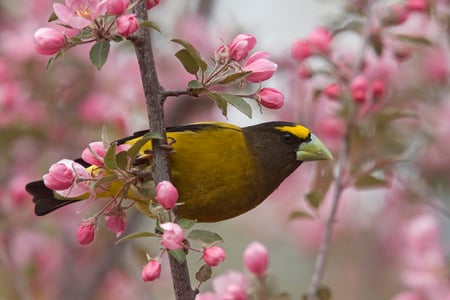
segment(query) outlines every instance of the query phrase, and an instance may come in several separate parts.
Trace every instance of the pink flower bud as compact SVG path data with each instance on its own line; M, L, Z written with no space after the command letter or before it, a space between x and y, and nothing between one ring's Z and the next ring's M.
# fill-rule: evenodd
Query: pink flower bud
M428 5L427 0L408 0L406 4L406 7L411 11L416 11L420 12L425 11L428 9Z
M295 42L294 43L291 50L292 56L296 59L301 62L306 59L309 58L312 54L312 50L310 45L308 41L306 40L299 40Z
M183 248L184 235L184 231L183 230L178 224L170 222L167 222L160 225L160 226L164 231L162 237L162 243L167 249L172 250Z
M125 231L127 223L127 218L125 212L120 208L115 208L113 209L107 209L104 214L106 228L115 233L116 233L116 237L118 237Z
M331 99L338 99L341 94L341 88L337 83L333 83L328 85L323 89L323 94L330 98Z
M244 252L243 257L243 262L248 271L258 276L264 276L268 268L269 256L268 252L265 246L258 242L255 241L248 245Z
M253 35L247 34L239 34L239 35L235 37L229 46L229 54L231 59L236 61L240 61L245 58L246 58L248 54L254 47L256 43L256 39Z
M392 6L389 11L389 15L387 17L385 21L388 25L399 25L403 23L408 19L409 15L409 11L406 6L402 4L398 4Z
M161 265L159 261L155 259L151 259L143 268L141 276L143 281L147 282L149 281L153 281L159 278L161 271Z
M216 246L212 246L210 247L204 248L203 253L203 259L206 264L210 266L217 266L219 263L224 261L226 257L226 253L225 252L221 247Z
M366 99L367 85L367 81L365 77L361 75L359 75L352 80L350 85L350 89L352 97L355 102L360 103L364 102Z
M129 4L130 4L130 0L107 0L106 7L106 9L109 14L116 15L121 15L125 13L127 9Z
M244 65L244 71L251 71L252 73L245 78L247 81L255 83L261 82L270 79L273 75L277 68L277 64L276 64L266 58L270 55L266 52L257 52L250 56Z
M49 173L44 175L43 179L45 186L52 190L64 190L70 188L73 184L76 177L72 168L71 163L74 161L68 160L62 160L50 166Z
M80 244L82 245L86 245L90 243L94 240L95 234L95 229L96 221L93 217L89 219L81 221L83 222L79 225L77 232L77 238Z
M34 45L36 50L39 54L46 55L51 55L55 54L63 48L65 48L66 40L63 34L59 31L53 28L45 27L43 28L39 28L34 34Z
M282 92L277 89L273 88L271 88L265 87L267 88L262 88L257 94L258 99L261 105L270 109L278 109L282 107L284 103L284 96Z
M161 206L165 209L168 210L172 209L175 205L178 199L178 192L176 188L171 182L167 181L163 181L159 183L158 183L156 187L156 199Z
M121 35L125 37L127 37L137 31L139 27L139 24L135 15L136 14L125 14L127 15L122 15L118 17L117 22L117 32Z
M148 10L151 9L156 6L160 3L160 0L146 0L146 6Z
M380 80L375 80L372 84L372 91L374 96L376 97L380 97L384 94L385 90L385 86L383 82Z
M106 154L106 150L103 142L99 141L95 142L89 143L89 147L85 148L82 152L81 156L84 161L90 164L97 166L103 166L104 164L102 159L105 155Z
M303 64L299 67L299 68L297 72L298 76L303 79L308 79L312 77L313 76L313 72L310 67Z
M318 27L312 31L308 37L308 41L313 50L323 54L323 53L327 53L330 50L332 41L332 37L331 33L327 28L323 27Z

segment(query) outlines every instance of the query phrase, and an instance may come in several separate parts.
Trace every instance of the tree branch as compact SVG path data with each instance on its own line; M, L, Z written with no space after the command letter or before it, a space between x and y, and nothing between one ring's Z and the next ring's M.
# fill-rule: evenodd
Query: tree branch
M134 45L137 58L140 70L143 87L145 95L149 125L149 130L160 134L164 138L161 140L156 139L152 140L153 153L153 177L156 183L165 180L170 180L170 171L168 159L168 152L160 146L167 143L164 121L164 113L163 106L165 98L164 91L159 82L156 71L154 57L153 57L151 40L149 28L140 28L136 35L131 39ZM174 291L177 300L190 300L195 298L195 293L191 287L187 263L179 264L173 257L169 255ZM148 20L147 14L146 3L147 2L136 0L140 2L136 5L135 10L137 17L143 20Z

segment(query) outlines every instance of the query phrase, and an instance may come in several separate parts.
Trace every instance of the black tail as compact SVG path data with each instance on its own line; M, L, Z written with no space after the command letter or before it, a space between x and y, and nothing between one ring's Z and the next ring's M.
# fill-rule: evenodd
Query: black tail
M43 181L41 179L40 181L36 181L28 183L25 188L27 192L33 196L33 201L35 204L35 213L38 217L49 213L59 208L72 203L77 202L77 200L60 200L55 198L53 191L45 186Z

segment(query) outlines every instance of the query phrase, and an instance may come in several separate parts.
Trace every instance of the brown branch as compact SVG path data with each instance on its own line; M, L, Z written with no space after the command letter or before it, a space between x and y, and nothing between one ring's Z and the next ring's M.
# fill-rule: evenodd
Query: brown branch
M168 160L168 153L161 145L167 143L164 121L164 113L163 106L165 98L164 91L159 82L156 71L154 57L153 57L151 40L149 28L140 28L136 35L131 39L134 45L140 70L143 87L145 95L149 125L149 130L160 134L164 138L161 140L156 139L152 140L153 152L153 177L157 183L164 180L170 180L170 168ZM181 300L190 300L195 298L195 293L191 287L187 263L180 264L170 255L170 263L174 290L176 299ZM135 8L135 12L138 18L144 20L148 19L147 15L146 2L137 0L138 2Z

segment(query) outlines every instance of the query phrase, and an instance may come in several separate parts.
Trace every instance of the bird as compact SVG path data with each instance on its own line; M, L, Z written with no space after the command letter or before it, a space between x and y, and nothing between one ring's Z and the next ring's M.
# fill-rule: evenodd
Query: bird
M308 128L292 122L280 121L272 121L240 128L232 124L221 122L201 122L178 126L166 127L166 134L172 150L169 159L171 174L171 181L177 189L179 194L177 213L179 217L198 220L196 222L218 222L238 216L256 207L278 188L281 183L305 161L333 160L331 152ZM45 186L43 180L27 183L26 189L33 197L36 215L41 216L51 212L58 208L80 200L66 200L56 196L54 191ZM151 142L147 142L140 150L140 158L135 163L151 166ZM124 144L133 145L149 131L144 130L116 141L117 145ZM90 165L81 159L76 160L86 167Z

